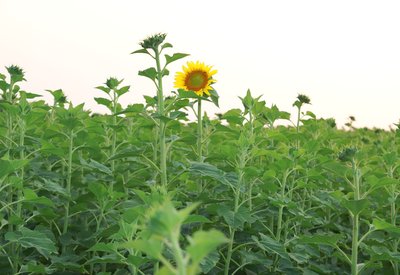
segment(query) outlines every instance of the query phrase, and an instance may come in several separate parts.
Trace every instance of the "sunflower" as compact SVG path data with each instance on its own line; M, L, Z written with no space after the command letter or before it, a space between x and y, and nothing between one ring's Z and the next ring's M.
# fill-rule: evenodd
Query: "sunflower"
M177 88L195 92L198 96L203 96L204 94L208 96L210 95L209 91L214 89L210 86L217 81L212 78L213 75L217 73L217 70L212 70L212 66L208 66L203 63L198 62L192 62L188 61L186 65L182 67L183 72L177 72L175 76L175 82L174 87Z

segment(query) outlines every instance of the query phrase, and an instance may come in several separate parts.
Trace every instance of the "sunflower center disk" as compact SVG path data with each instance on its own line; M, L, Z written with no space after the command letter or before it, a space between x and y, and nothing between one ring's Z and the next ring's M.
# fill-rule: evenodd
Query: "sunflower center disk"
M206 87L208 81L207 76L208 75L204 72L198 71L194 71L190 73L189 74L186 79L185 84L187 86L188 90L194 91L198 91Z

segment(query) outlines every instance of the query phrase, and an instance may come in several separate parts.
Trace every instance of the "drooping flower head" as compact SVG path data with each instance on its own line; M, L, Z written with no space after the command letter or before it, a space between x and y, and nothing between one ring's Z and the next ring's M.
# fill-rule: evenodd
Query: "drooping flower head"
M177 72L175 76L175 82L174 87L188 91L194 91L197 95L201 96L205 95L209 96L210 95L209 91L214 89L210 86L217 81L211 77L218 72L216 70L212 70L212 66L205 65L204 63L198 61L194 62L189 61L186 65L182 67L183 72Z

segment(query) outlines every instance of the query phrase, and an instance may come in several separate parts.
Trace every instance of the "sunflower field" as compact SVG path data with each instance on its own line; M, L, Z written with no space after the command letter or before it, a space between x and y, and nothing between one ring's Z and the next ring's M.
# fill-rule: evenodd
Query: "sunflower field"
M212 85L219 79L217 71L202 62L189 61L174 76L175 92L166 94L163 89L163 83L171 80L168 65L189 56L182 53L174 53L164 34L157 34L144 40L133 54L147 55L155 65L138 73L154 84L154 94L145 96L145 104L132 103L125 108L120 103L120 97L131 90L119 78L110 78L97 88L96 102L109 110L107 114L97 114L85 109L83 104L74 106L62 90L48 90L54 100L49 105L39 95L24 90L24 71L16 65L8 66L0 75L0 274L161 274L249 274L399 274L399 245L400 229L397 225L400 187L399 176L399 152L400 130L360 129L353 127L351 118L345 130L337 127L334 119L322 119L306 109L311 100L303 94L292 100L295 117L247 91L240 99L243 107L210 117L204 111L206 105L223 105ZM194 115L195 120L189 120L188 115Z

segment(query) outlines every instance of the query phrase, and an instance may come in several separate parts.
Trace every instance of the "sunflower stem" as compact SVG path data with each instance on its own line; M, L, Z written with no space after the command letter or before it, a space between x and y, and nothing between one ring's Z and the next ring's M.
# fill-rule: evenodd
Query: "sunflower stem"
M358 275L359 273L358 266L358 259L359 237L359 213L352 215L352 226L353 224L352 233L352 244L351 265L351 274L354 275ZM359 200L360 198L360 171L357 166L354 159L353 158L352 165L353 169L354 185L355 186L354 191L354 200Z
M64 220L63 229L62 233L65 234L68 232L69 220L70 203L71 197L71 190L72 170L72 163L74 144L74 136L75 134L72 129L69 134L69 138L68 157L68 163L67 161L68 166L67 169L66 190L69 197L68 198L65 207ZM66 250L66 245L63 245L62 250L63 254Z
M198 162L203 162L202 147L202 104L202 100L199 96L198 102L197 119L198 119L197 136L197 148ZM201 193L203 189L201 177L200 180L199 185L200 193Z
M160 157L161 183L161 186L165 188L167 187L167 174L166 157L167 159L166 151L165 136L166 128L166 124L162 118L165 114L164 113L164 106L163 87L162 78L163 70L161 70L160 61L160 52L158 47L154 49L155 53L155 57L157 69L157 98L158 102L157 107L158 107L159 123L159 135Z
M112 139L111 156L114 156L116 152L117 131L117 127L116 129L117 123L117 117L116 112L117 114L117 108L118 98L115 89L113 89L113 104L112 109L113 107L112 114L112 122L113 126L112 133ZM115 176L115 161L113 158L111 161L111 170L113 174L114 178ZM114 187L113 189L114 181L113 181L110 186L111 192L112 194Z

